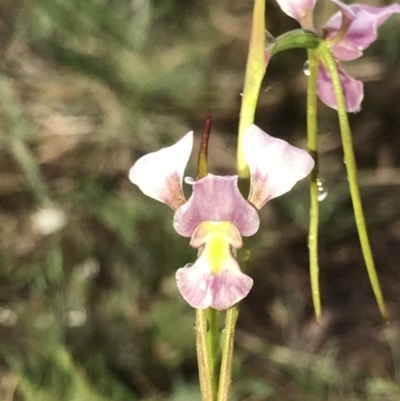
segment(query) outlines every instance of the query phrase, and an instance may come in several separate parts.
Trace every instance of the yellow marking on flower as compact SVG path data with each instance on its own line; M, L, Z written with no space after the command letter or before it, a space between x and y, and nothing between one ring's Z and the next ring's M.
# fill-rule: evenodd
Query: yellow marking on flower
M203 252L204 256L209 264L212 274L217 274L221 271L223 266L227 260L231 257L229 240L226 234L218 232L210 234L208 238Z
M202 257L204 257L209 265L211 273L215 275L219 273L232 257L231 247L240 248L242 245L241 237L236 227L231 223L226 221L224 222L204 222L200 224L193 237L192 242L199 246L204 246L202 253Z

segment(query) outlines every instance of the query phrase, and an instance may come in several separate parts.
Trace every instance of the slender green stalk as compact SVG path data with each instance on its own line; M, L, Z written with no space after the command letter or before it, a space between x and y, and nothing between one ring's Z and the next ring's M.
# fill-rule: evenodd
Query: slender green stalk
M221 367L220 379L219 384L218 401L229 401L229 397L231 388L232 376L233 353L234 347L234 340L236 323L238 318L239 311L238 310L238 304L226 310L225 329L223 339L223 349Z
M265 72L266 67L265 54L265 0L254 0L252 28L249 46L249 51L247 60L244 87L240 113L238 141L237 156L237 165L238 175L242 185L246 188L246 183L249 179L249 169L243 153L243 139L245 131L254 121L255 112L261 85Z
M222 357L217 401L228 401L231 387L232 377L233 352L234 350L234 340L236 324L239 314L239 305L237 304L227 310L225 320L225 325L222 340ZM248 238L244 238L243 248L237 251L237 258L242 269L246 270L247 265L250 255L248 243Z
M250 184L250 178L249 169L243 151L243 144L244 134L247 129L254 121L255 112L261 85L265 72L266 67L265 44L265 0L254 0L252 27L247 62L243 94L240 113L237 153L237 168L239 179L239 183L242 193L247 196ZM228 401L231 388L234 341L236 322L238 318L238 304L227 310L225 321L225 330L222 343L222 358L218 394L218 401ZM238 259L243 269L242 261L247 261L249 257L249 250L245 243L243 248L238 251Z
M300 29L296 29L288 32L276 38L274 42L269 47L268 45L267 51L270 57L280 52L292 49L299 48L314 49L318 47L318 45L322 39L314 32L306 30Z
M346 106L341 82L336 63L330 49L326 43L322 42L317 49L318 54L327 68L332 81L337 103L338 115L343 147L346 166L350 190L358 233L365 262L372 287L381 313L384 319L388 321L388 313L382 293L376 271L367 231L359 189L357 175L357 169L352 140L351 132L348 120Z
M319 209L318 192L319 191L318 184L319 167L318 164L318 138L317 115L317 88L318 66L318 56L314 50L308 50L308 69L309 73L307 95L307 143L309 151L314 160L315 164L310 177L310 221L308 243L309 250L310 270L312 297L316 319L319 323L321 314L321 308L319 284L318 242Z
M202 397L202 401L214 401L213 393L212 378L210 361L208 353L207 333L208 329L207 316L207 311L202 309L196 309L196 343L197 359L199 372L199 376L200 386Z
M213 395L214 399L218 398L217 397L218 391L218 375L219 371L220 351L220 335L219 331L220 319L220 312L212 308L207 308L208 328L208 333L207 337L208 345L208 352L210 360L211 372L212 379Z

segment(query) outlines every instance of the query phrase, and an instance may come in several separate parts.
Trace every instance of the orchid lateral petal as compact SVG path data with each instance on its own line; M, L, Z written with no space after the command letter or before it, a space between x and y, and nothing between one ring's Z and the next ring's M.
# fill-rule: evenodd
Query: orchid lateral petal
M179 291L183 297L193 308L202 309L210 307L219 310L226 310L247 296L253 284L253 280L248 276L241 272L237 262L232 256L226 261L225 265L218 274L211 274L206 259L200 256L194 265L187 265L176 272L176 278Z
M185 203L185 198L182 189L182 178L192 150L193 140L193 132L191 131L173 145L143 156L132 166L129 172L129 177L130 181L138 186L144 194L159 201L167 204L175 210Z
M361 108L361 104L364 94L363 87L363 83L353 78L347 74L339 64L337 65L341 80L344 95L346 103L347 112L358 112ZM317 85L317 93L322 102L333 109L337 109L337 104L335 95L333 89L333 85L327 70L323 65L319 65L319 69Z
M283 12L289 16L297 20L304 29L312 29L312 16L316 0L277 0L277 2Z
M216 176L209 173L205 178L195 181L189 178L184 181L193 186L193 192L188 202L179 208L176 212L174 218L174 228L181 236L191 237L195 230L201 223L206 221L221 222L228 221L235 225L242 236L250 236L257 232L259 225L259 217L256 210L243 198L237 186L237 176Z
M387 19L395 13L400 13L400 4L394 4L384 7L375 7L359 4L355 4L347 6L355 16L354 20L350 24L346 34L343 39L332 47L332 51L336 59L340 61L348 61L356 59L362 56L364 50L377 39L378 29ZM342 12L338 12L333 15L323 28L325 38L329 40L337 34L342 22Z
M250 171L250 185L249 202L259 209L269 200L290 191L297 181L307 176L311 171L314 165L312 157L305 151L295 147L283 140L276 138L270 136L255 125L251 125L247 130L244 137L244 152Z

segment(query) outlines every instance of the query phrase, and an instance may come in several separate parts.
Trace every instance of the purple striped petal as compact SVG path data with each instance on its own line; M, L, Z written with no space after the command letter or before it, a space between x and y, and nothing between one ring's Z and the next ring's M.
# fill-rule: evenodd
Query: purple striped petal
M253 284L253 280L248 276L242 273L236 260L231 256L225 263L221 270L218 274L212 274L208 263L205 257L200 256L194 265L187 265L176 272L176 278L179 291L183 297L193 308L202 309L210 307L219 310L226 310L247 296Z
M364 94L363 87L363 83L353 78L346 73L338 63L338 70L340 75L341 81L346 103L347 112L358 112L361 108L361 104ZM337 104L333 89L332 82L326 69L323 65L320 65L319 70L317 86L317 93L322 102L333 109L337 109Z
M316 1L317 0L277 0L278 4L284 13L293 18L297 20L304 29L313 29L312 17L313 11Z
M206 221L217 222L231 222L236 226L242 236L250 236L257 232L259 225L259 217L256 210L243 198L237 186L237 176L217 176L210 174L198 181L190 179L185 179L193 188L193 192L188 202L179 208L176 212L174 218L174 228L181 236L190 237L201 223Z
M283 140L276 138L270 136L255 125L251 125L247 130L244 137L244 154L250 170L251 178L251 184L249 198L249 202L259 209L269 200L290 191L297 181L307 176L311 171L314 165L312 157L305 151L295 147Z
M193 132L189 132L174 145L146 155L140 158L131 168L129 172L129 177L130 181L138 186L144 194L152 198L167 204L175 210L186 202L182 189L182 178L192 150L193 140Z
M354 20L350 25L347 33L341 41L332 48L333 53L336 58L341 61L348 61L353 60L362 56L364 50L377 39L377 30L389 17L395 13L400 13L400 4L394 4L381 8L359 4L353 4L348 7L355 16ZM333 15L323 28L325 38L330 39L337 35L342 22L342 11Z

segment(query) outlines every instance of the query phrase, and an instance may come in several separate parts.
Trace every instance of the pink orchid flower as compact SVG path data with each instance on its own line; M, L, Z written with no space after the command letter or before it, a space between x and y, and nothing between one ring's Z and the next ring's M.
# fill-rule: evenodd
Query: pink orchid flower
M393 13L400 13L400 4L394 4L383 7L375 7L359 4L346 5L338 0L331 0L339 6L339 12L335 13L321 29L322 35L328 42L337 61L349 61L354 60L362 56L365 49L377 39L377 30ZM314 30L313 21L313 12L316 0L277 0L282 11L299 22L303 29ZM356 112L360 110L364 94L362 83L348 75L338 62L338 69L341 79L348 112ZM322 102L333 109L337 109L337 105L333 90L332 82L324 65L320 64L319 71L317 93Z
M176 276L178 288L182 296L192 307L203 309L209 307L224 311L248 295L254 281L241 271L239 265L234 256L235 250L242 247L242 236L251 236L257 232L260 223L257 211L268 201L289 191L297 181L307 176L313 168L314 161L306 151L297 148L280 139L273 138L254 125L247 129L244 138L244 152L251 174L251 186L248 201L241 194L237 186L238 176L218 176L211 174L197 181L186 177L185 182L192 186L192 196L186 201L182 188L182 178L192 150L193 132L188 133L174 145L143 156L130 168L129 177L130 181L137 185L145 195L169 205L175 212L172 225L178 234L191 238L190 245L199 250L198 258L194 264L189 264L177 271Z

